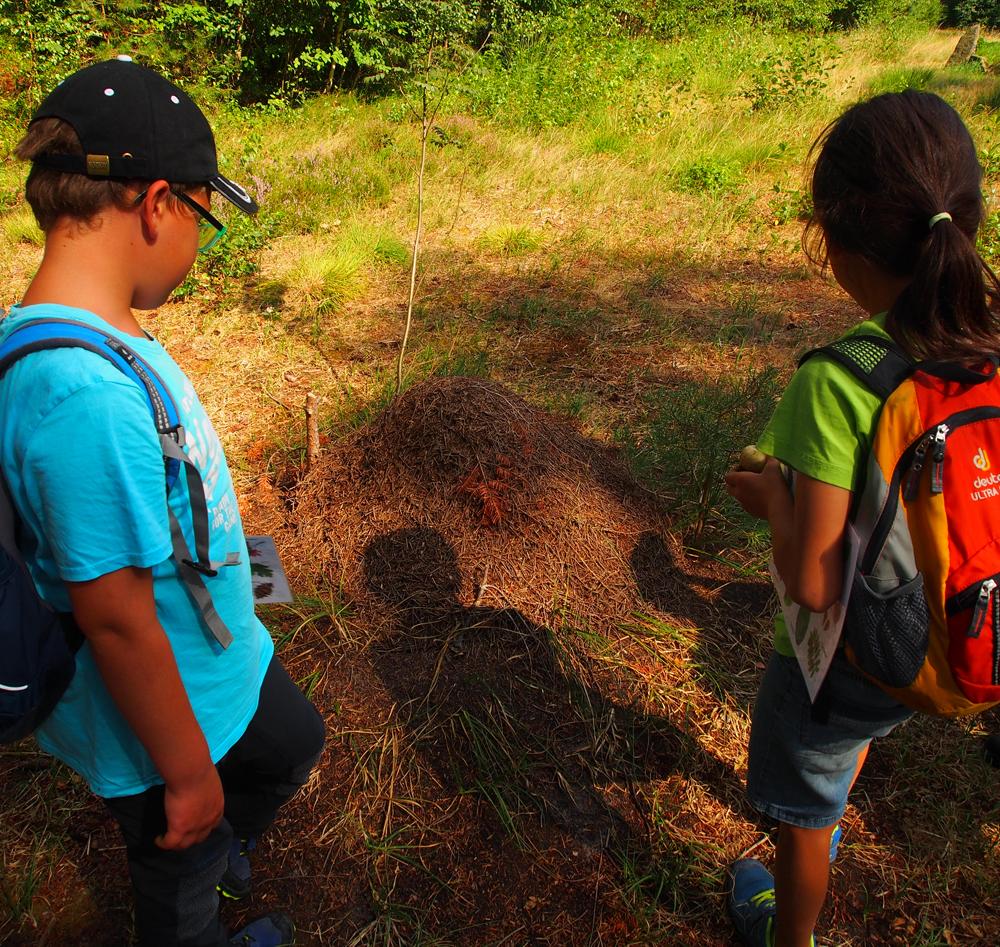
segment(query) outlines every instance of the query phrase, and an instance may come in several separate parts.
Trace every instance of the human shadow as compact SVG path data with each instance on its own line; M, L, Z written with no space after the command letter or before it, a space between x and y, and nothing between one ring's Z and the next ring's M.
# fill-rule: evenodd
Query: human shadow
M414 527L387 532L371 541L362 553L367 588L395 617L394 628L372 648L374 665L403 722L418 737L416 748L442 785L451 785L460 793L474 792L489 803L507 834L518 842L527 822L538 818L583 846L647 867L652 887L673 884L669 865L661 871L662 851L654 853L651 805L642 791L643 784L696 768L699 781L728 806L741 806L740 782L733 769L663 717L639 713L602 692L599 676L590 675L580 652L567 647L562 636L536 624L515 609L462 604L460 564L454 548L437 529Z
M717 570L704 573L687 562L683 570L678 564L676 555L656 531L650 530L640 536L630 556L629 565L639 593L643 600L660 611L682 615L704 628L691 657L713 671L703 678L720 701L733 701L746 709L749 705L747 694L735 692L727 683L744 672L748 661L752 661L759 645L750 619L766 620L774 614L776 603L773 587L768 580L722 573ZM725 632L709 630L724 625Z

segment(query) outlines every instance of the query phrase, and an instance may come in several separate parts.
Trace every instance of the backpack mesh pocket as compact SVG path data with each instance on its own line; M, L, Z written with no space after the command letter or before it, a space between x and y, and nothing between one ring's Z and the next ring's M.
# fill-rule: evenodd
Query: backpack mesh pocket
M896 688L907 687L913 682L925 660L929 642L930 619L921 574L888 593L875 592L869 585L864 575L857 571L854 578L845 625L847 640L851 647L858 667L886 686Z

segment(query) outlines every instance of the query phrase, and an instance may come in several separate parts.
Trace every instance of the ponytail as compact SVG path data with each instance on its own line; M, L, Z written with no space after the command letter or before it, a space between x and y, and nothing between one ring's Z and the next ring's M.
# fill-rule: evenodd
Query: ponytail
M812 150L820 149L813 171L814 212L804 235L805 250L812 260L825 265L827 243L860 256L892 276L912 279L889 310L884 328L913 357L976 365L988 354L1000 355L1000 319L992 307L1000 298L1000 281L976 250L975 238L984 215L980 167L972 138L956 111L936 95L908 90L904 93L883 95L849 109L821 135Z

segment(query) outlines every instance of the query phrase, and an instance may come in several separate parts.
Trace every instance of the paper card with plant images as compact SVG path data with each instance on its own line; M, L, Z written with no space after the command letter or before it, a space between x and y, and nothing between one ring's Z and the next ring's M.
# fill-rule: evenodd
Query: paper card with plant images
M810 698L813 703L836 652L844 622L860 545L859 537L853 526L848 524L846 537L847 545L844 567L844 587L840 599L823 613L814 613L796 604L789 595L771 557L769 566L794 651L805 680Z
M246 540L250 565L253 593L255 604L276 603L287 603L292 601L292 594L272 537L266 536L246 536Z

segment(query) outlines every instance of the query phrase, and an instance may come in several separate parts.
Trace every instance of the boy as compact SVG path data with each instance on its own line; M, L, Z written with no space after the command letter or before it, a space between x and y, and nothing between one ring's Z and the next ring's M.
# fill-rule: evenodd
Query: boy
M193 550L192 504L185 475L166 495L163 452L143 390L101 357L75 347L35 352L16 362L0 383L0 462L22 523L22 549L42 598L61 611L71 611L85 638L71 686L35 735L39 745L81 773L114 816L124 836L135 899L136 930L139 947L275 947L294 943L294 924L276 911L229 939L219 920L218 891L237 898L250 893L248 852L281 806L307 779L324 746L324 722L275 659L271 639L255 616L244 537L231 481L220 443L187 379L158 343L142 330L132 311L155 309L183 279L200 251L207 249L225 232L209 211L212 190L248 214L258 209L243 189L219 175L213 136L205 116L182 90L125 57L84 68L61 83L40 106L14 154L33 163L24 192L46 237L44 258L24 298L0 327L0 339L36 319L71 319L116 336L156 370L177 403L189 461L201 474L207 503L211 559L239 563L203 572L211 603L196 602L190 571L173 553L172 518Z

